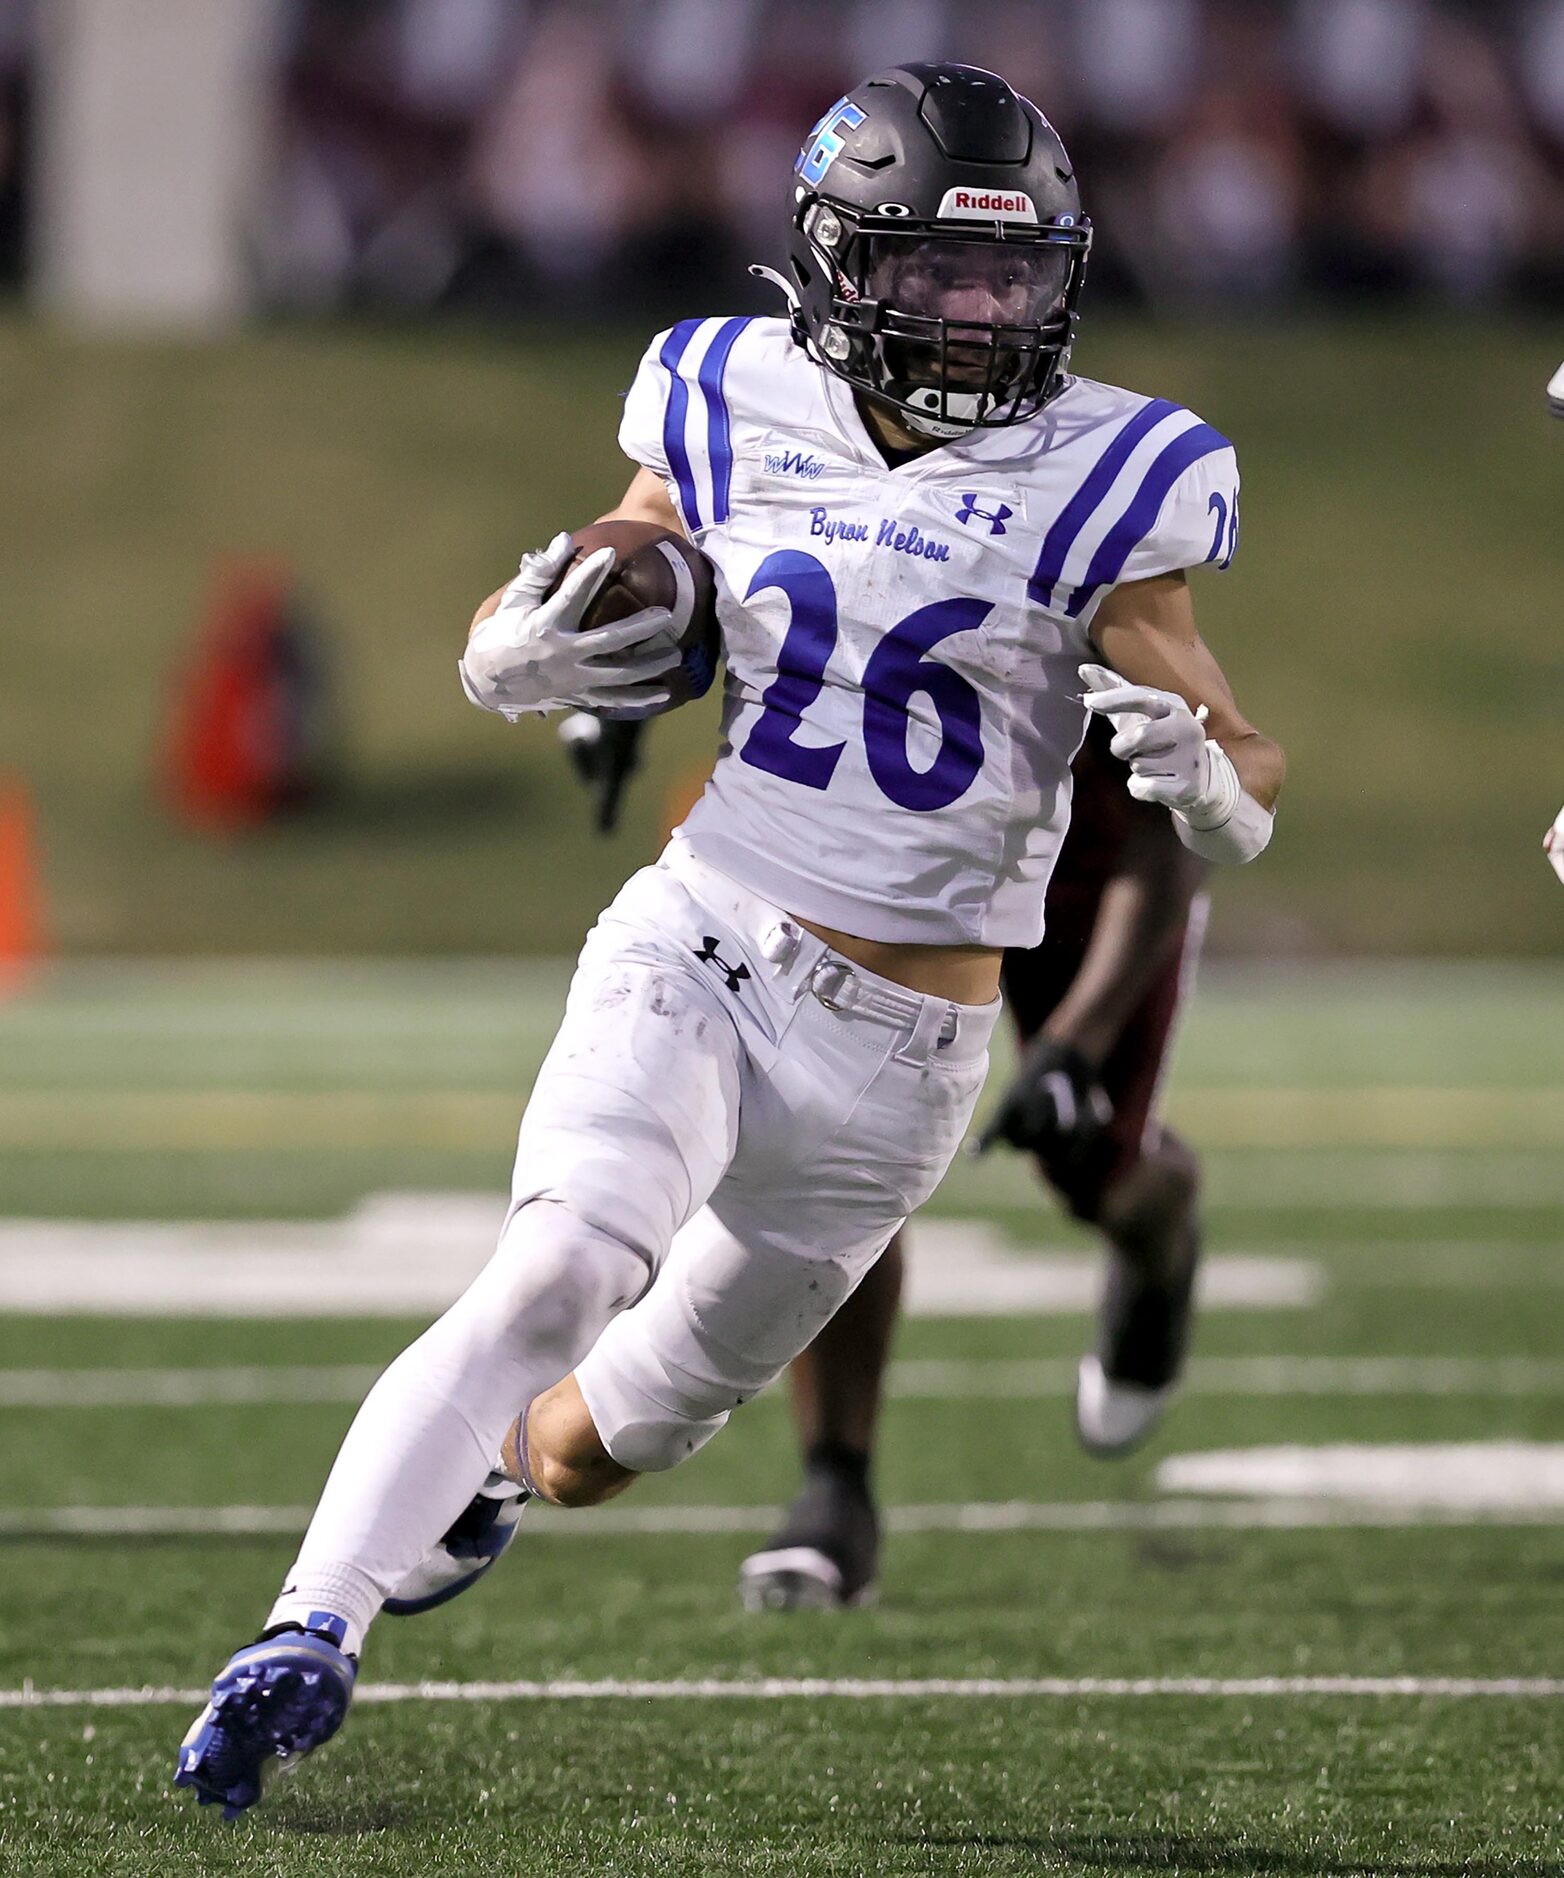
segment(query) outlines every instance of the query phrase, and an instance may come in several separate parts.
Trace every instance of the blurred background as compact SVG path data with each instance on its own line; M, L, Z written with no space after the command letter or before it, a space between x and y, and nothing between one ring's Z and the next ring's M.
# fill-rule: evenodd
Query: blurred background
M651 332L678 315L774 308L744 263L778 258L789 171L802 132L858 73L905 57L954 56L1000 68L1044 105L1074 152L1097 229L1078 368L1185 401L1237 441L1245 476L1245 548L1230 576L1202 581L1200 613L1251 711L1293 754L1283 836L1263 867L1223 883L1214 947L1247 956L1553 955L1561 907L1536 849L1560 788L1552 750L1564 687L1557 629L1564 446L1540 395L1564 338L1564 0L1505 5L1406 0L143 0L0 0L0 476L0 760L7 773L0 846L34 856L32 900L8 921L55 955L569 953L603 899L655 842L671 788L707 759L711 711L661 725L620 837L596 843L548 726L509 730L463 704L451 667L468 614L529 546L602 511L623 485L616 403Z
M0 1215L321 1217L395 1185L499 1189L514 1117L582 935L711 761L716 698L655 725L618 834L602 840L550 723L510 727L467 706L452 669L470 611L530 547L610 506L629 475L615 444L619 399L651 334L672 317L773 306L744 263L778 260L792 160L803 132L858 74L909 57L956 56L1002 69L1044 104L1075 153L1098 232L1076 364L1087 373L1185 401L1237 442L1245 477L1245 544L1231 573L1197 575L1199 614L1253 718L1287 745L1293 770L1273 851L1218 881L1207 987L1174 1101L1237 1203L1300 1176L1307 1191L1491 1191L1495 1152L1523 1158L1518 1192L1563 1201L1554 1031L1564 899L1538 848L1561 795L1564 434L1542 396L1564 344L1564 0L1498 6L1387 0L481 0L0 0L0 255L10 286L0 323L0 987Z

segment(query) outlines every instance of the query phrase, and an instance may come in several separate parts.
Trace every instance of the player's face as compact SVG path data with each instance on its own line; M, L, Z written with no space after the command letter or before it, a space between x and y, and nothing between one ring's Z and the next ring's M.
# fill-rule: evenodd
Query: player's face
M1059 311L1068 275L1069 255L1063 247L886 236L874 236L867 278L867 296L909 315L982 325L1043 325Z
M951 388L975 388L1008 378L1013 359L1001 359L998 372L987 332L974 332L964 344L961 328L1021 327L1035 328L1047 325L1061 313L1069 274L1069 253L1064 247L1023 243L973 242L882 235L873 237L865 284L866 297L906 315L947 322L943 378ZM915 382L930 377L932 356L918 363L912 354L922 348L908 348L907 376Z

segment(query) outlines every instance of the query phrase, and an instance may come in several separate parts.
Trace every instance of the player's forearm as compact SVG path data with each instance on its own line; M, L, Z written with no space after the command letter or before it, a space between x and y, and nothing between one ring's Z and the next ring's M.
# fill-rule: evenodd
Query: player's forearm
M1131 1017L1182 936L1192 901L1206 873L1204 864L1169 837L1163 854L1111 880L1103 893L1090 941L1076 976L1042 1028L1048 1036L1075 1049L1096 1068L1109 1056Z
M1229 758L1245 793L1267 811L1273 811L1285 776L1286 758L1280 745L1251 728L1240 733L1219 735L1215 738Z

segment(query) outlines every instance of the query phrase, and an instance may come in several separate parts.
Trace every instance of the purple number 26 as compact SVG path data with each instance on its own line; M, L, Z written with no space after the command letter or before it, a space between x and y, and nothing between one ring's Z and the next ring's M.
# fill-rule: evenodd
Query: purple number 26
M945 639L980 627L992 605L966 597L934 602L910 613L885 635L868 660L863 674L865 755L871 775L882 792L901 807L925 812L948 806L966 792L982 767L981 714L978 692L951 667L928 655ZM804 713L819 695L838 635L837 597L828 570L815 557L794 549L768 555L749 584L746 601L773 587L784 594L790 606L790 624L777 655L777 675L761 697L764 709L740 753L748 764L805 787L826 790L846 746L843 742L809 745L799 740ZM932 702L942 736L939 749L930 767L920 770L911 763L907 747L911 700L920 692Z

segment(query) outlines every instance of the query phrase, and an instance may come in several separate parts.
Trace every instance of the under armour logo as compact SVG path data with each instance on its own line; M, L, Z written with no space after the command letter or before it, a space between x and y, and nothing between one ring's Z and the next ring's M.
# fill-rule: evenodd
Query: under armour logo
M714 963L724 974L727 988L730 992L738 992L742 982L751 976L747 966L742 963L734 966L723 960L717 951L718 941L714 936L704 935L702 947L694 949L697 960Z
M1001 501L993 511L978 506L978 495L971 491L962 494L962 507L957 510L955 519L964 525L975 518L990 522L991 537L1006 534L1005 522L1015 511Z

